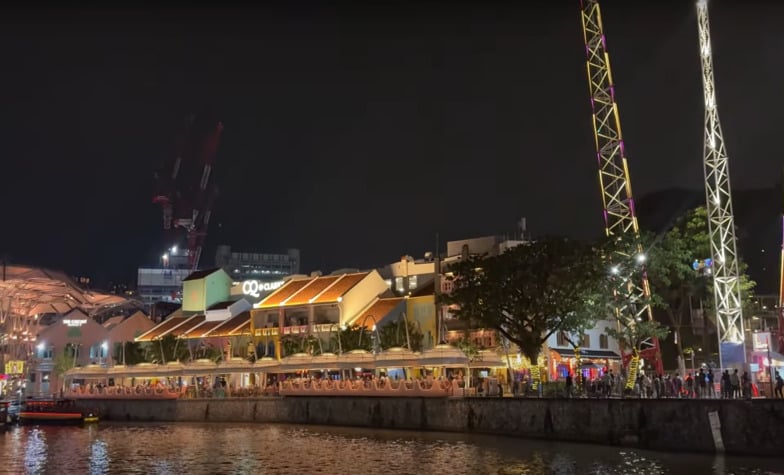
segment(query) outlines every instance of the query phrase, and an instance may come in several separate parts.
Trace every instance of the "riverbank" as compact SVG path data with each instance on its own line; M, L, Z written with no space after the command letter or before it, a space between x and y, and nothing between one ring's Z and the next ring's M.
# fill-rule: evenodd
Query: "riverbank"
M78 401L84 408L97 410L105 420L180 422L265 422L478 433L530 438L626 446L654 450L712 453L717 451L740 455L780 456L784 445L784 400L725 401L721 400L551 399L479 398L452 399L416 398L287 397L283 398L242 398L173 400L169 401L129 400Z

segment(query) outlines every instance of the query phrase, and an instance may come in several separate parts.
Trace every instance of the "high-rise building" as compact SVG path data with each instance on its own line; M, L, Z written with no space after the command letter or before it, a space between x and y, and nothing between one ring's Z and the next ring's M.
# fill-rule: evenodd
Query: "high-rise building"
M233 251L230 245L218 245L215 260L215 266L223 268L235 283L251 280L266 282L267 281L278 281L287 276L298 274L300 270L300 253L298 249L288 249L286 253L262 253Z
M191 272L188 259L188 250L173 247L161 255L161 263L159 267L152 267L138 268L137 281L137 291L144 304L150 306L158 302L182 303L182 282Z

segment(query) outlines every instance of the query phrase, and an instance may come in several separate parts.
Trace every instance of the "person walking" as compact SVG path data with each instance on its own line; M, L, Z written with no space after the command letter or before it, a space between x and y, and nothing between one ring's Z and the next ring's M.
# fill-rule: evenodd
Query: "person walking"
M784 387L784 381L778 371L776 371L775 374L775 397L778 398L784 398L782 394L782 390Z
M740 378L738 374L738 370L734 369L733 373L730 375L731 399L741 398L740 390L741 392L740 382Z
M731 378L728 370L726 370L722 373L721 380L721 395L722 399L730 399L731 393Z

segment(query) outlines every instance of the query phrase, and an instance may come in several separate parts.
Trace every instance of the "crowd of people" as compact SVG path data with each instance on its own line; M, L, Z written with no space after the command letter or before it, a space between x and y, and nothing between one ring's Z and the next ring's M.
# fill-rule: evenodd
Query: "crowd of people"
M578 393L576 384L582 384L582 394L588 397L600 397L627 396L658 399L663 398L704 399L749 399L760 394L757 386L753 384L749 373L745 371L741 374L737 369L721 371L717 385L716 374L712 368L700 368L696 373L688 372L685 378L677 372L656 375L638 374L633 385L628 385L625 375L617 375L610 370L595 378L585 378L580 382L576 382L570 373L564 378L566 397L575 397ZM784 381L778 371L775 371L773 397L783 398Z

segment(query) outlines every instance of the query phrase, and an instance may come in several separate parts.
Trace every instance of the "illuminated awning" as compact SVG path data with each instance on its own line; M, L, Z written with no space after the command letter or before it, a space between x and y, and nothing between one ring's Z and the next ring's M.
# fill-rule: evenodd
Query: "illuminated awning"
M311 362L312 366L316 369L327 370L341 369L340 368L338 360L338 355L331 353L324 353L314 357Z
M370 369L374 369L376 366L375 356L371 353L365 350L358 349L349 351L338 356L338 363L339 369L352 369L357 368Z
M313 358L311 355L304 353L298 353L285 357L281 360L281 365L278 372L285 373L292 372L309 371L313 369L312 362Z
M435 348L423 351L419 359L420 365L426 367L465 367L469 365L469 359L462 351L451 345L439 344Z
M610 350L586 350L580 349L580 357L584 359L615 359L620 360L621 358L619 354ZM551 348L551 350L563 357L575 358L575 354L574 349L556 348Z
M396 347L398 348L390 348L376 355L376 366L379 368L397 368L416 367L421 366L419 359L419 354L405 348Z
M65 378L82 379L102 379L106 378L108 372L106 367L99 365L89 365L84 367L78 367L69 369L65 373Z

